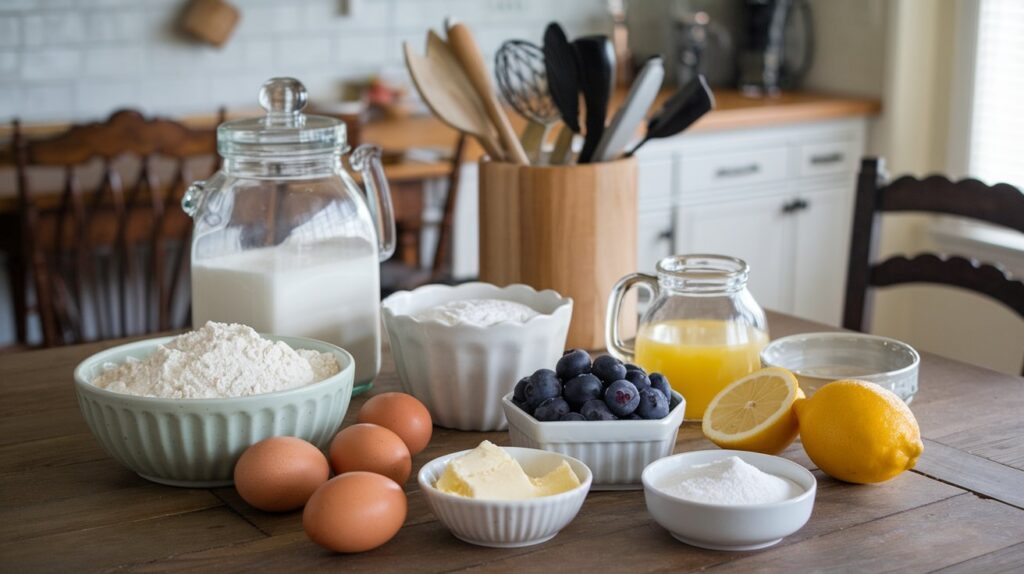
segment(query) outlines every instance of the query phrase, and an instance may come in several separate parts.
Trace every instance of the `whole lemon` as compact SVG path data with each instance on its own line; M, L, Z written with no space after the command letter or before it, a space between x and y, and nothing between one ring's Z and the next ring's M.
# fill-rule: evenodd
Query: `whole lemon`
M805 450L812 461L824 472L837 479L854 483L874 483L886 481L913 467L923 450L919 427L913 413L897 395L875 384L854 380L840 380L823 385L811 398L794 401L794 408L798 419L800 436Z

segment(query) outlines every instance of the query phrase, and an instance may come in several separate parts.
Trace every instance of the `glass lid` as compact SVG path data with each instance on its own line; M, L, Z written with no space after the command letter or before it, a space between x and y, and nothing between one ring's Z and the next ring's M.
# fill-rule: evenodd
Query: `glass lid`
M340 154L347 149L346 127L344 123L334 118L303 114L302 110L306 105L308 96L304 85L295 78L279 77L266 81L260 88L259 103L266 112L266 116L224 122L217 128L218 152L224 157L242 156L255 158L288 160L327 154Z

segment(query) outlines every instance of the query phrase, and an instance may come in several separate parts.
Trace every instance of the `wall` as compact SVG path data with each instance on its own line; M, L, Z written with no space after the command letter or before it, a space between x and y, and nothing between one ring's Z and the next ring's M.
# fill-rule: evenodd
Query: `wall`
M559 19L572 34L607 30L605 0L231 0L242 12L241 21L230 41L221 49L200 45L178 35L175 25L186 0L0 0L0 122L16 115L31 122L100 118L119 106L135 106L147 112L167 114L210 113L220 105L254 108L257 89L264 80L275 75L295 75L305 82L313 99L336 99L341 81L382 72L404 80L400 44L408 39L420 47L426 27L441 28L446 15L472 24L484 52L491 55L505 38L516 37L539 41L547 21Z

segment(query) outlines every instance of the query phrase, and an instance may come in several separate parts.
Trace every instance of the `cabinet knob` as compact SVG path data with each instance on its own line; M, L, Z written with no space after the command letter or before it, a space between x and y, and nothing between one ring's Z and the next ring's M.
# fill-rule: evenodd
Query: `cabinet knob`
M798 198L784 204L782 207L782 212L785 214L789 214L804 210L809 207L809 203L806 199Z

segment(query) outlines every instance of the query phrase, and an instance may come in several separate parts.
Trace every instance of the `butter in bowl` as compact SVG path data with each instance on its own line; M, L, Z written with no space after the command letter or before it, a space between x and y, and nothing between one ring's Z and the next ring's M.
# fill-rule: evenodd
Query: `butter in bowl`
M505 548L529 546L550 540L576 517L589 491L592 480L590 469L579 460L556 453L527 448L499 447L485 440L477 448L442 456L424 465L418 475L418 482L432 511L454 536L466 542L481 546Z

